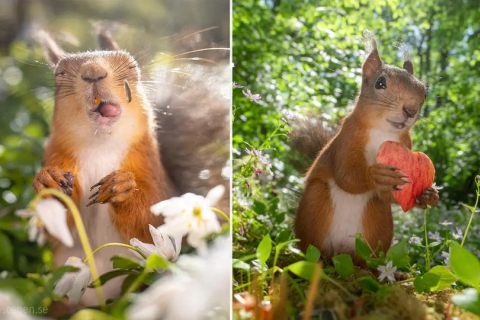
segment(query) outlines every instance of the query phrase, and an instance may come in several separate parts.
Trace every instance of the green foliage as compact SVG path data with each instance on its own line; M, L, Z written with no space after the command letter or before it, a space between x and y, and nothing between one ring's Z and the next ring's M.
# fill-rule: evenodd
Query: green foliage
M335 271L342 277L347 277L353 274L354 274L355 270L351 256L347 254L341 254L343 255L338 255L333 257L332 259L333 265L334 263Z

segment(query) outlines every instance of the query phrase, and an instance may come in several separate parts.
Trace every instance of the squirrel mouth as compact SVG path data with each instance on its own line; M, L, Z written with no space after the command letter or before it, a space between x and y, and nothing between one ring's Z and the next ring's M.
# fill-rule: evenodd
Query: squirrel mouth
M400 130L405 128L406 126L406 121L402 122L398 122L392 121L387 119L388 122L395 128Z
M113 124L120 115L121 115L122 111L121 107L113 103L105 101L101 101L97 108L94 110L95 120L97 124L102 126L109 125Z

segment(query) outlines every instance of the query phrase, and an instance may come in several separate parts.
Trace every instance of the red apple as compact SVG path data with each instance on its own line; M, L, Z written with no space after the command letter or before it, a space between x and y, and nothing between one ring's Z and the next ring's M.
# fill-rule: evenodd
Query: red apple
M413 183L404 185L400 191L393 191L394 196L405 213L415 206L415 199L421 196L424 190L433 185L435 170L433 164L426 154L419 152L413 152L409 149L398 142L390 141L385 141L380 147L376 158L377 162L399 168L402 173L409 177L404 179L411 181Z

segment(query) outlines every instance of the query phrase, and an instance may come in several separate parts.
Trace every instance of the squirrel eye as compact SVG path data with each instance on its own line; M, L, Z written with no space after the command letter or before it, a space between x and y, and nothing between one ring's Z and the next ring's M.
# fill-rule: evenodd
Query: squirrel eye
M375 84L375 89L386 89L387 87L387 85L385 77L382 76L378 78Z
M386 77L378 77L377 82L375 82L375 89L387 89L387 79L384 78Z

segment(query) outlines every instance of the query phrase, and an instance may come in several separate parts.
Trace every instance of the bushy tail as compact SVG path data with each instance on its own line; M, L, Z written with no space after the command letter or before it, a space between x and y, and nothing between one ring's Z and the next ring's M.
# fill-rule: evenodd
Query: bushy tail
M318 154L333 136L336 132L336 128L327 128L319 115L309 115L308 116L296 119L293 124L293 129L290 138L290 142L294 150L295 150L301 155L294 158L293 163L299 172L305 173L308 168L312 163Z
M224 185L226 189L224 196L219 206L224 212L229 212L230 176L230 100L231 88L230 77L231 67L226 64L222 66L211 66L193 65L187 66L182 69L185 73L169 73L168 69L158 73L168 85L157 89L156 96L154 100L157 112L157 120L159 124L158 135L163 165L181 194L188 192L204 195L212 188L220 184Z

